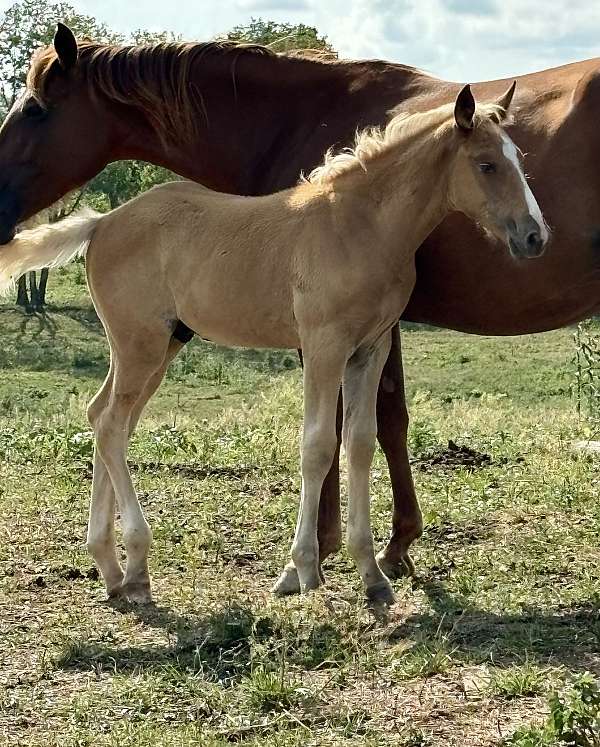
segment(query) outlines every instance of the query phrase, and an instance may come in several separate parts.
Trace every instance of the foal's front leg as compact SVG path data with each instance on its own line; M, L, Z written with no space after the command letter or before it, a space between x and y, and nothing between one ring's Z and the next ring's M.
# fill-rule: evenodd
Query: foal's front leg
M363 580L369 600L376 602L393 603L394 595L389 581L376 562L370 520L370 470L376 444L377 425L376 414L376 404L377 392L382 370L390 348L390 335L388 331L375 344L360 347L348 361L343 381L344 415L343 439L347 457L348 473L348 516L347 543L348 549L355 562Z
M303 344L304 362L304 423L301 460L302 486L301 500L295 535L291 552L292 562L287 565L273 590L279 594L286 594L297 590L298 578L301 592L320 587L322 581L319 569L319 549L317 535L317 526L320 496L323 482L330 468L337 447L336 414L339 388L344 368L347 352L335 345L335 341L318 339L313 346L307 343Z
M378 439L387 461L389 468L393 499L393 512L392 535L386 547L377 557L380 567L388 577L393 578L415 574L415 568L409 552L412 543L422 535L422 517L414 486L408 453L407 438L409 420L405 394L399 324L392 329L392 346L381 377L377 398L377 415ZM321 562L338 549L341 535L339 476L338 458L334 456L334 461L323 486L320 504L319 527L319 539Z

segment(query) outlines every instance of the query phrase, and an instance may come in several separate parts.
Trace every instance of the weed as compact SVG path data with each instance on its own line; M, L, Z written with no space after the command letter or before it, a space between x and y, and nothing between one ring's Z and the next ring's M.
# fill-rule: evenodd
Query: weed
M572 390L579 416L583 416L597 420L600 416L600 340L596 323L590 319L577 325L574 335L574 364L575 372Z
M450 648L447 637L438 634L432 641L418 643L411 648L395 662L394 671L395 678L401 679L428 678L433 676L447 673L454 664L453 657L455 650Z
M562 745L573 747L600 747L600 687L591 674L585 673L574 678L561 690L552 694L549 699L550 716L543 727L526 727L518 730L505 744L515 747L552 747Z
M494 668L490 674L489 690L492 694L501 696L509 699L514 698L531 697L545 694L549 690L549 685L556 676L556 671L548 668L542 668L527 661L523 664L512 666L506 669Z

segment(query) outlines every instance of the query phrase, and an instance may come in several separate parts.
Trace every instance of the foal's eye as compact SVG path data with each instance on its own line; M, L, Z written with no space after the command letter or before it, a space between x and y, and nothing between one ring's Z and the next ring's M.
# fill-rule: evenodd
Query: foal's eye
M23 115L27 118L34 119L43 117L46 113L46 110L36 101L29 101L25 106L22 111Z
M484 162L479 164L479 169L482 173L487 174L495 173L496 171L496 165L493 163L488 162Z

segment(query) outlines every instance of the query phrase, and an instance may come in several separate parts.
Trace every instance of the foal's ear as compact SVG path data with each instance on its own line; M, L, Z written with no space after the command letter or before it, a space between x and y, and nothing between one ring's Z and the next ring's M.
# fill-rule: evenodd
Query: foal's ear
M506 119L510 107L512 102L516 87L516 79L502 97L495 103L503 110L504 114L503 119Z
M475 101L469 83L460 91L456 101L454 113L456 123L459 128L466 132L470 132L473 128L473 120L475 112Z
M69 27L59 22L55 34L53 42L58 59L60 65L64 71L68 71L75 66L78 58L78 49L77 42L73 33Z

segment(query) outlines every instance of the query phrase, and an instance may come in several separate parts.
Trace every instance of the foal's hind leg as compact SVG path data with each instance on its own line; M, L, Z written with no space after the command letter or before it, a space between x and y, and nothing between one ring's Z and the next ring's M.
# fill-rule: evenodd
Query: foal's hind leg
M106 584L108 597L122 594L123 572L117 559L114 535L115 505L115 493L106 467L96 450L94 458L93 483L87 546L99 567ZM129 426L129 438L133 432L145 406L162 381L169 365L184 345L172 337L162 365L149 380L137 401L131 415ZM88 408L88 416L93 426L107 405L112 385L112 366L107 380Z
M348 549L356 564L365 585L368 598L372 601L393 603L394 596L390 583L379 567L375 558L370 519L370 470L376 444L377 423L376 418L376 405L377 391L381 374L390 346L390 336L387 332L376 344L359 348L348 362L343 381L344 411L343 439L347 457L348 471L348 517L347 540Z
M156 338L145 348L114 351L114 372L109 401L95 423L97 451L109 474L120 509L124 543L127 554L127 565L124 579L118 592L132 601L147 602L151 600L150 583L147 560L152 535L137 498L126 461L126 454L130 430L134 424L136 405L146 387L161 367L165 358L166 342Z
M123 573L117 556L114 531L115 511L115 497L109 475L96 447L94 451L92 489L87 537L87 548L99 568L106 585L108 596L113 596L122 585ZM111 368L101 388L88 406L88 418L93 428L108 403L113 382L113 367L111 361Z

